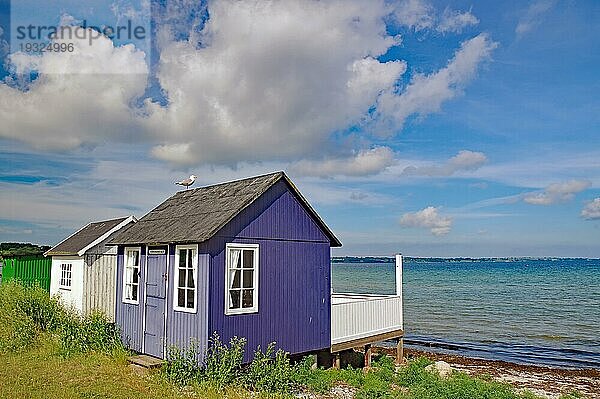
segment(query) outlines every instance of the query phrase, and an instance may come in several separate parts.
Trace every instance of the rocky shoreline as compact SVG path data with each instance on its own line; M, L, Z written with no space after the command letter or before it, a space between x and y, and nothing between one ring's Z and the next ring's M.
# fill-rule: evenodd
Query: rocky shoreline
M475 376L489 376L498 381L508 383L520 390L528 390L540 396L552 399L559 398L561 394L577 391L589 398L600 398L600 370L594 369L566 369L529 365L523 365L502 361L494 361L447 354L434 353L410 349L405 349L405 358L425 357L433 361L443 361L447 363L454 369ZM395 350L379 347L377 351L394 355Z

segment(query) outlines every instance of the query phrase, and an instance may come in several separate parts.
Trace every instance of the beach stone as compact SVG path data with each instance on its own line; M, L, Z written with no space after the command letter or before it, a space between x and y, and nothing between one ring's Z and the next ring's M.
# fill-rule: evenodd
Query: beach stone
M440 377L445 378L449 377L452 374L453 370L451 366L446 362L442 361L436 361L436 362L432 364L425 367L425 370L432 373L437 373Z

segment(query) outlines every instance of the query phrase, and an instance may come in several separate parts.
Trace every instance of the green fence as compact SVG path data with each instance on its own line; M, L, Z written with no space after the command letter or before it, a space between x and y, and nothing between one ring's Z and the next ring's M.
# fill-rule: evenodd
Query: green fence
M49 292L50 290L50 285L51 267L52 261L51 257L27 256L3 259L2 276L2 283L17 279L26 285L32 285L36 283Z

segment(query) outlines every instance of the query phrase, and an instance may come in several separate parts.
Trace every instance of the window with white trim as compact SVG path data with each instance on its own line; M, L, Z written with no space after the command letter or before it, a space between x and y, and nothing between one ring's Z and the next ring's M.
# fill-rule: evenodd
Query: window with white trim
M60 288L65 289L69 289L71 288L72 280L72 264L68 263L64 263L62 264L61 265L61 275L59 285Z
M175 274L175 281L176 285L175 289L174 310L195 313L196 311L196 287L198 258L196 245L178 245L176 248L175 263L176 267Z
M253 313L258 311L258 284L259 246L256 244L227 244L226 249L225 292L225 314Z
M138 297L139 295L139 285L140 267L141 249L139 248L125 248L125 255L123 295L123 302L131 303L135 304L139 303Z

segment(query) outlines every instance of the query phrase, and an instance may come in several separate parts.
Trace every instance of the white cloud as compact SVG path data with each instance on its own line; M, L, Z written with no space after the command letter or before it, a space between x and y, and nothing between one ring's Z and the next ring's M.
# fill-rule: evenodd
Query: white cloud
M395 21L399 24L418 31L433 29L442 33L460 33L465 27L478 25L479 19L470 11L456 11L446 7L443 13L438 17L435 9L429 2L422 0L405 0L394 3L393 8L393 14Z
M0 83L0 137L23 141L38 149L62 150L75 148L85 144L93 144L113 139L127 139L127 133L137 128L129 104L145 92L147 77L147 69L143 54L130 45L115 48L109 39L102 37L94 41L93 46L89 46L85 40L73 40L76 50L72 53L46 52L42 57L20 53L11 56L12 65L19 74L34 69L40 72L40 76L24 90Z
M435 10L427 1L419 0L403 0L394 4L394 11L393 15L398 23L418 31L433 27L435 20Z
M483 164L487 162L487 158L485 154L481 152L475 152L467 150L461 150L458 154L451 158L445 163L443 165L423 166L411 166L405 167L402 173L403 175L414 176L419 176L442 177L450 176L458 172L467 171L473 171L479 169Z
M169 98L169 106L150 105L146 126L160 142L153 153L163 159L185 164L202 163L235 164L242 161L318 159L324 153L336 150L331 141L331 133L360 122L383 91L389 90L406 70L406 64L401 61L380 62L375 59L397 43L398 39L387 35L384 19L389 10L383 1L366 3L359 1L309 2L301 1L275 2L252 2L223 1L210 4L210 17L199 37L203 47L198 49L195 42L170 42L162 48L158 77Z
M291 166L291 170L296 173L307 176L330 177L338 175L353 176L366 176L379 173L395 163L394 153L389 147L376 147L369 150L362 150L350 157L328 159L320 161L315 161L303 160Z
M582 217L587 220L596 220L600 219L600 197L599 197L587 203L584 207L581 212L581 217Z
M529 193L524 195L523 200L527 203L535 205L550 205L558 203L567 202L573 199L576 194L583 191L592 185L588 180L570 180L565 182L551 184L542 191Z
M380 118L387 122L380 133L389 135L391 129L399 129L410 115L415 114L424 115L439 111L443 102L453 98L460 93L468 81L473 78L480 63L489 58L493 50L497 47L497 43L490 40L487 34L483 33L462 43L461 46L447 66L436 72L429 75L418 74L413 77L411 82L404 92L398 95L388 91L379 99L377 109Z
M161 53L156 76L167 98L165 106L147 99L140 105L149 81L146 54L131 45L116 47L106 37L98 38L92 47L77 43L75 53L45 53L41 58L19 54L11 57L11 68L20 73L35 68L40 76L25 88L0 83L0 137L22 141L38 149L65 150L108 143L136 142L147 146L152 157L180 167L199 165L236 165L255 162L306 162L330 157L348 167L348 174L356 176L374 174L392 164L392 157L380 151L365 150L370 138L364 135L358 146L336 134L351 127L360 125L370 132L386 125L385 134L400 131L406 118L413 114L425 115L439 110L442 103L458 94L496 45L484 34L464 42L446 67L430 75L417 75L404 91L397 84L408 67L403 60L380 62L377 58L400 43L400 37L388 35L386 21L393 14L398 22L418 30L434 27L435 11L427 2L408 0L394 6L385 1L335 0L328 2L295 0L275 2L225 0L209 3L209 17L200 32L192 32L188 41L175 41L172 36L181 34L181 11L191 4L191 0L179 0L166 8L158 40ZM349 147L356 151L352 158L341 162ZM316 175L324 174L313 168Z
M569 151L562 148L552 152L544 151L539 153L529 149L527 153L515 156L503 162L488 163L473 173L474 177L489 181L493 181L517 187L542 189L547 186L558 181L565 181L573 179L591 181L593 186L600 186L600 151L592 147L587 151Z
M462 12L460 11L454 11L449 8L446 8L443 13L439 22L437 26L436 25L436 30L443 33L453 32L454 33L460 33L465 28L469 26L473 26L478 24L479 20L476 16L471 13L471 10Z
M400 222L401 226L425 228L429 229L433 235L439 236L448 234L451 229L453 221L452 218L445 216L439 214L439 207L435 207L429 206L419 211L410 213L406 213L401 217Z
M530 3L528 8L523 12L515 29L515 32L519 37L530 31L541 23L542 17L555 6L557 0L535 0Z

